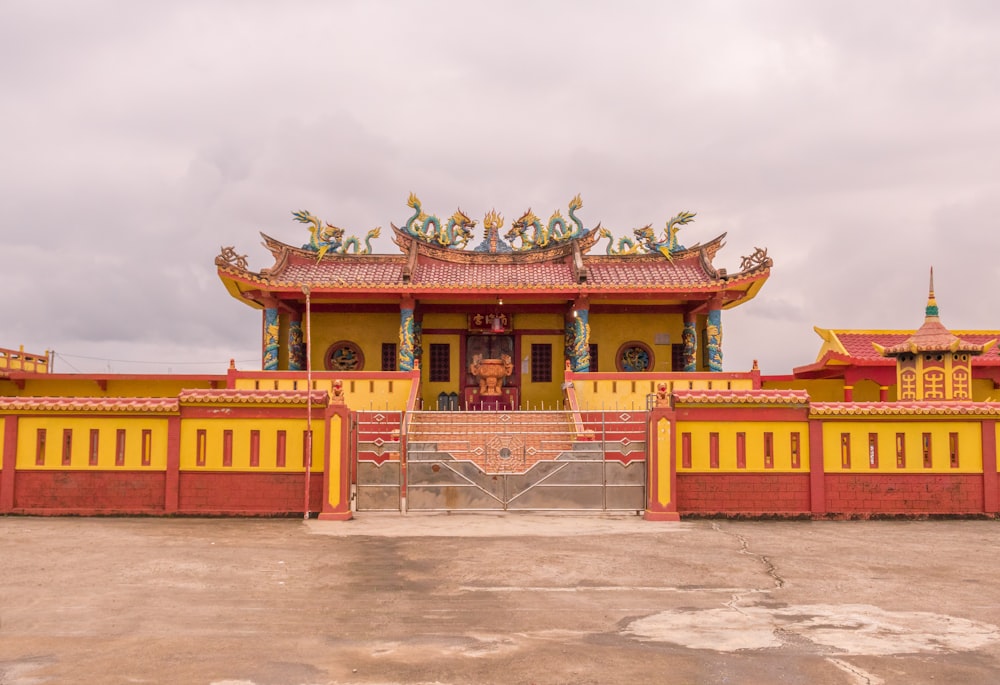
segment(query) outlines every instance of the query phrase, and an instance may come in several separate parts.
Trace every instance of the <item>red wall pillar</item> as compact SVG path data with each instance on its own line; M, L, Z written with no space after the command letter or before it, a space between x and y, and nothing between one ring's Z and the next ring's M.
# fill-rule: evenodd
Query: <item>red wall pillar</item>
M998 485L997 457L996 420L985 420L981 422L982 429L982 451L984 496L983 500L985 513L1000 513L1000 489Z
M174 513L178 512L179 492L180 446L181 420L179 415L168 418L167 437L167 454L165 480L164 513Z
M654 521L679 521L680 517L677 508L677 489L675 443L674 435L676 426L675 413L664 398L658 398L657 406L649 412L648 419L647 470L647 504L644 519ZM663 419L668 422L668 433L661 441L659 427ZM661 488L661 480L665 486Z
M350 505L350 472L349 463L350 411L341 396L340 404L332 400L326 415L326 436L330 435L333 415L340 418L339 454L335 455L331 454L331 442L328 438L324 447L323 502L322 509L318 515L319 520L349 520L353 517ZM331 477L335 471L339 475L333 483ZM336 494L331 493L331 487L336 488ZM337 505L331 504L331 500L335 500Z
M808 420L809 432L810 495L811 509L812 514L826 514L824 457L823 444L823 423L819 420L812 419Z
M18 416L5 416L4 435L2 458L3 456L2 469L0 473L0 513L5 513L13 511L16 464Z

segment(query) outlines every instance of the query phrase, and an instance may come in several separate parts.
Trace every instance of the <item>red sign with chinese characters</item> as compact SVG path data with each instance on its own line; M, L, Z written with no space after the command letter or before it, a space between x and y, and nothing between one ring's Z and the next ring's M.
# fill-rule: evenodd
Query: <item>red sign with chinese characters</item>
M510 332L512 328L512 318L510 314L498 311L494 311L487 313L474 313L468 315L468 328L470 332L487 333L503 333Z

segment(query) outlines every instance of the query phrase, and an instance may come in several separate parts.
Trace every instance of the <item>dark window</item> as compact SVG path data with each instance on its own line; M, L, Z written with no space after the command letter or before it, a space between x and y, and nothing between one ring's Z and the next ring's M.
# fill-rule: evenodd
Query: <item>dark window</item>
M395 371L397 368L397 345L394 343L382 343L381 360L381 371Z
M589 368L590 372L599 372L598 359L599 353L597 344L589 344L590 364Z
M126 429L117 429L116 434L116 453L115 462L116 466L125 466L126 450Z
M551 344L531 344L531 381L536 382L543 383L552 381L552 348Z
M432 343L429 347L430 355L430 382L450 382L450 345L446 344L436 344Z
M671 344L671 370L676 372L679 371L683 371L685 367L684 344Z

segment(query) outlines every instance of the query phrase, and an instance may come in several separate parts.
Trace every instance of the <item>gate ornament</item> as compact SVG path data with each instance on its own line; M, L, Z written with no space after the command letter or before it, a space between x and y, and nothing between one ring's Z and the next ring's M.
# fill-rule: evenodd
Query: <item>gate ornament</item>
M499 359L483 359L481 355L477 354L473 358L469 371L479 382L481 396L500 396L504 379L513 373L513 366L511 356L503 353Z

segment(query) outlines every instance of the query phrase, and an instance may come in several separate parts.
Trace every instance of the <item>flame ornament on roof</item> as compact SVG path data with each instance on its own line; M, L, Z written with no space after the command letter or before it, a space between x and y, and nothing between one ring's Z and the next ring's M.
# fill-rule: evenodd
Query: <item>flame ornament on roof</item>
M405 232L421 241L447 248L463 249L473 235L472 229L476 226L477 222L469 217L459 208L442 227L440 219L436 216L424 213L421 202L417 196L411 192L407 204L414 210L414 214L406 221L403 228Z
M303 249L318 253L317 261L321 260L325 254L329 252L337 254L371 254L371 249L370 241L380 235L381 228L377 227L368 231L365 240L365 247L361 249L359 237L353 236L344 238L345 231L344 229L322 221L307 211L292 212L295 221L302 223L309 224L310 242L302 246Z

